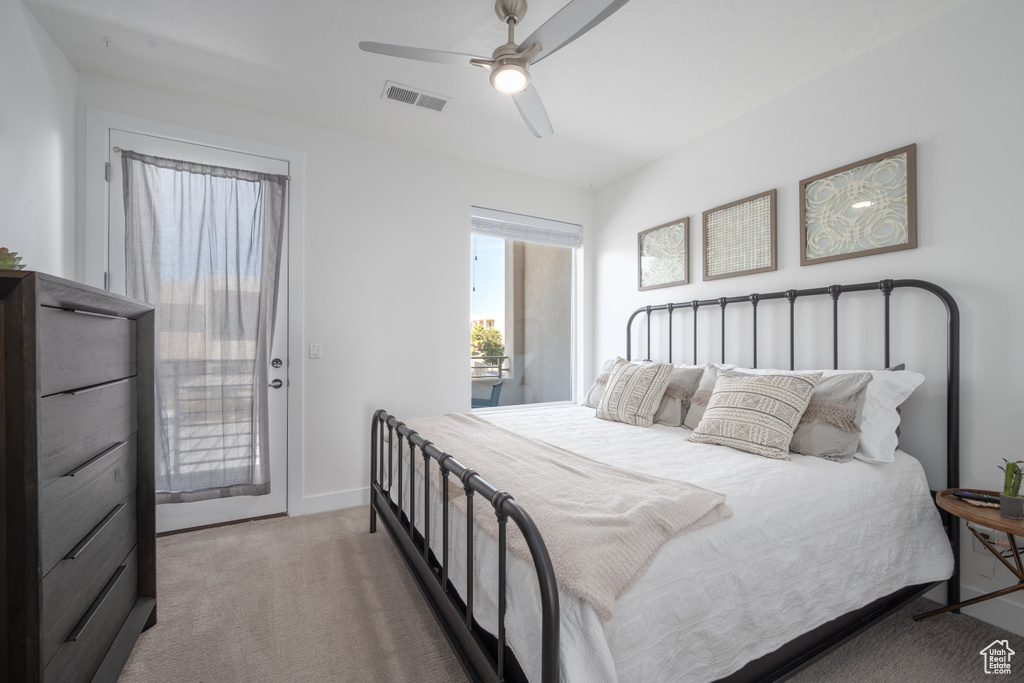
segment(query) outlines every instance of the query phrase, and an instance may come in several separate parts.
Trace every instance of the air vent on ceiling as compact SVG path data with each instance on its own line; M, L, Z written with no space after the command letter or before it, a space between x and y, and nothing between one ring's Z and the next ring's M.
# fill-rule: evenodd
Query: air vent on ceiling
M407 86L387 81L382 94L382 98L410 104L440 112L452 98L426 92Z

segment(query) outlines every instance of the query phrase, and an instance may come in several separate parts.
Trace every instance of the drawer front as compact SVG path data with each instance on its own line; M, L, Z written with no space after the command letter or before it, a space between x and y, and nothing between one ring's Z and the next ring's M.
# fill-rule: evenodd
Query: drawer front
M96 527L46 575L43 581L42 620L42 638L43 662L48 663L102 590L108 580L136 544L137 538L136 496L134 489L128 497L118 503Z
M42 396L128 377L136 374L136 321L119 318L112 318L45 307L40 307L38 336L39 340L38 351L40 386Z
M137 550L133 550L107 578L99 595L93 600L85 614L76 624L44 670L43 680L48 683L68 683L74 681L90 681L138 597Z
M40 485L44 487L116 444L126 440L129 435L137 431L137 408L136 379L132 377L96 387L48 396L41 400Z
M47 486L40 493L40 543L44 576L95 527L101 522L106 515L137 486L136 435L133 434L122 444L105 452Z

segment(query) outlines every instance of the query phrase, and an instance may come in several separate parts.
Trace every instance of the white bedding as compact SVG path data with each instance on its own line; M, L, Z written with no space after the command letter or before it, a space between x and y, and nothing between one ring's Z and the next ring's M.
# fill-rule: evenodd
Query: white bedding
M642 428L596 419L592 408L565 406L487 413L480 416L500 426L618 467L691 483L725 494L734 517L675 537L662 548L643 577L617 602L612 620L604 625L587 605L561 594L561 676L563 681L711 681L727 675L807 631L907 585L943 580L952 574L953 558L919 462L901 451L893 463L835 462L793 454L790 462L768 459L723 447L686 442L690 430L660 426ZM539 680L539 595L532 566L510 555L507 627L509 643L530 679ZM497 629L497 543L485 533L475 533L475 618L494 633ZM451 516L451 579L464 595L465 519ZM432 545L440 557L440 497L432 495ZM417 482L417 526L422 527L422 481Z

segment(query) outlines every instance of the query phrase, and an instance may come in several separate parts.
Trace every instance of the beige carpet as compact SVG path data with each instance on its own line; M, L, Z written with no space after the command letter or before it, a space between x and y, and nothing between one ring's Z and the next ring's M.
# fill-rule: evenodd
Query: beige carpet
M292 518L278 518L164 537L157 544L158 592L158 624L141 636L119 680L123 683L341 682L466 681L466 677L386 531L379 525L377 534L368 534L369 508L360 508Z
M393 683L466 681L465 675L385 530L369 535L367 506L317 515L273 519L165 537L158 540L158 624L142 635L119 680L123 683L341 682L346 681ZM895 682L962 683L992 680L1024 680L1024 639L963 615L943 615L917 624L910 617L935 606L920 599L791 679L795 683L886 683ZM985 676L980 651L994 640L1005 638L1016 653L1013 676Z
M1010 633L964 614L949 613L914 622L912 616L940 607L937 603L924 599L918 599L791 678L790 683L965 683L989 681L1024 681L1024 638ZM996 639L1006 639L1017 655L1010 660L1013 676L985 674L980 652Z

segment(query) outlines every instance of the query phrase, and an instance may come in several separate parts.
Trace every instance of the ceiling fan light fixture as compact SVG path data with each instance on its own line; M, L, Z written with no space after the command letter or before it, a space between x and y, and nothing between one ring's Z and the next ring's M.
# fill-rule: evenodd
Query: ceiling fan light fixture
M492 68L490 75L490 82L495 89L506 94L513 94L524 90L530 85L530 74L525 66L512 62L506 62Z
M530 66L549 56L580 37L602 22L630 0L572 0L538 27L531 35L517 44L515 37L516 26L526 13L528 0L495 0L495 13L508 30L507 42L497 47L489 58L469 54L363 41L359 43L360 50L404 59L483 68L489 70L491 86L500 92L513 95L512 100L531 134L539 138L553 134L551 124L537 91L531 84Z

